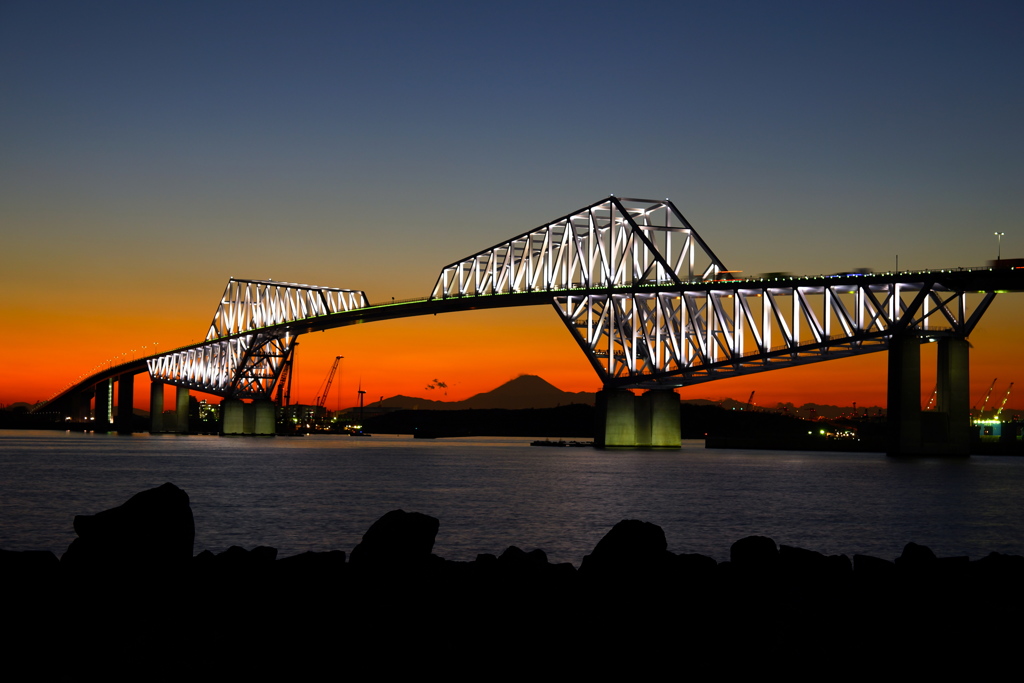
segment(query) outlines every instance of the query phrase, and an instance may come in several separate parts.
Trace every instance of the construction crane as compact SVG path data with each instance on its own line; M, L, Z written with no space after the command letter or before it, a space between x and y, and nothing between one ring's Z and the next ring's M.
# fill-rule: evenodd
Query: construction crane
M290 396L292 377L293 373L291 372L294 360L295 353L298 343L293 345L277 383L277 393L275 402L279 408L290 406Z
M984 398L980 411L978 411L978 418L981 419L984 417L983 414L988 401L991 395L998 378L994 378Z
M1000 406L994 415L994 419L998 420L1007 402L1013 387L1014 383L1011 382Z
M926 405L925 410L927 411L933 409L936 401L937 395L937 388L933 391Z
M317 397L316 404L318 411L324 407L340 361L344 357L340 355L336 357L327 377L321 387L323 389L323 393Z
M286 386L290 381L290 365L286 364L278 381L275 403L279 407L287 407L290 401L290 391L286 391Z
M750 411L752 407L752 404L754 396L756 390L753 390L748 398L748 400L745 409L745 411Z

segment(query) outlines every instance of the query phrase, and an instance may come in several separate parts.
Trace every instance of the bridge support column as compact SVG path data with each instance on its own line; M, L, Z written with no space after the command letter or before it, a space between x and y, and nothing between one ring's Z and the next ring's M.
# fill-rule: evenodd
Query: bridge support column
M189 420L190 396L188 387L176 386L176 403L175 426L174 431L179 434L188 434L190 430L189 427Z
M123 435L133 433L134 421L134 374L126 373L119 376L117 380L118 390L117 412L115 423L118 433Z
M638 397L628 390L605 389L597 393L598 427L594 445L601 448L680 448L679 396L672 390L652 390Z
M251 403L243 403L243 428L241 433L247 435L252 435L255 431L255 406Z
M245 404L239 399L226 398L221 403L221 435L240 435L245 433Z
M919 338L894 336L891 340L888 353L887 421L888 425L888 438L887 455L894 456L916 454L920 453L921 447L920 342Z
M673 390L652 390L645 393L641 398L647 401L650 417L650 446L654 448L680 448L681 444L680 403L679 395Z
M163 413L164 407L164 382L157 380L152 380L150 388L150 412L151 424L150 433L161 433L165 430Z
M970 452L969 366L969 346L966 339L940 337L937 356L937 398L936 409L932 411L921 411L920 372L920 340L915 337L895 337L890 341L888 364L888 456L914 455L965 456Z
M603 389L596 394L597 424L597 432L595 436L595 446L601 448L634 448L637 444L636 434L635 397L633 393L627 390Z
M276 434L276 407L274 403L267 399L258 399L253 401L251 405L254 413L254 428L252 433L256 435L272 436Z
M70 416L73 422L88 424L90 413L90 404L95 392L95 388L90 388L76 393L72 396Z
M966 339L952 338L942 338L938 341L937 380L937 410L946 416L946 428L937 441L945 445L944 451L952 455L968 455L970 451L971 439L969 384L969 345ZM923 434L924 440L929 441L929 434Z
M105 433L110 430L111 424L111 406L113 395L113 379L108 379L99 383L96 388L96 395L93 425L93 430L98 433Z

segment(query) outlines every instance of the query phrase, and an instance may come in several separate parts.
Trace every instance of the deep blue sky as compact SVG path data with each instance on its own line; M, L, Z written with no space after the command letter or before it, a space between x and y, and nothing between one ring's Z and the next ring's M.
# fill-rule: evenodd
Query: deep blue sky
M442 265L609 195L671 197L729 267L745 271L831 272L858 267L926 267L981 265L995 256L994 230L1004 231L1003 255L1023 256L1024 2L567 2L561 3L125 2L7 2L0 3L0 223L4 236L0 289L11 294L6 313L26 315L80 287L100 317L114 295L137 314L152 308L157 285L161 310L203 330L227 276L262 277L366 289L372 300L427 294ZM1009 319L1012 304L1000 302L992 314Z

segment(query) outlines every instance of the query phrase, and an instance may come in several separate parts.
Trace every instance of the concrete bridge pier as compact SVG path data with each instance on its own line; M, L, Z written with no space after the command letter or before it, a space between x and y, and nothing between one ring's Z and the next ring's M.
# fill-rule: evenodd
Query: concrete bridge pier
M916 337L902 337L894 336L890 342L888 353L887 414L887 454L891 456L919 453L921 444L920 339Z
M681 442L680 399L678 394L671 390L652 390L647 392L640 398L646 400L650 415L650 448L680 448Z
M254 413L254 427L253 434L263 436L276 435L276 406L271 400L265 399L256 399L251 403Z
M916 337L894 337L890 342L888 354L888 436L887 455L893 456L933 455L966 456L970 451L969 365L969 345L966 339L947 337L939 339L937 367L937 397L936 410L924 412L921 408L920 350L921 340Z
M164 391L165 383L159 380L152 380L150 387L150 413L151 423L150 434L163 433L166 430L164 416Z
M948 450L955 455L969 455L971 443L971 428L969 386L969 344L966 339L949 337L939 339L938 344L937 375L937 400L936 411L945 416L945 430L934 435L946 443ZM926 444L930 439L926 428L922 436Z
M72 397L71 418L75 422L88 424L91 411L91 404L96 392L95 387L90 387L79 392L75 393Z
M220 403L221 411L221 435L239 435L244 434L244 421L245 403L239 399L227 398Z
M115 419L115 424L118 434L130 434L133 432L134 412L133 401L134 403L134 375L129 373L125 373L118 376L117 381L118 390L117 411Z
M626 389L606 389L599 391L596 398L597 418L597 432L595 436L595 447L604 448L679 448L681 444L680 433L679 396L672 390L651 390L638 397Z
M188 434L190 430L189 427L189 420L190 396L188 387L176 386L176 406L174 432L180 434Z
M276 410L272 401L265 399L257 399L248 404L239 399L224 399L221 404L221 435L248 435L271 436L276 433Z

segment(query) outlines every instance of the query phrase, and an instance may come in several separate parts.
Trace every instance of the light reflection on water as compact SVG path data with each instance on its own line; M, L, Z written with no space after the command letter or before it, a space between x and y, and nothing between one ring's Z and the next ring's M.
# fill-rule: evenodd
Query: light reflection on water
M724 561L733 541L750 534L769 535L778 542L831 553L864 553L892 559L908 541L924 543L941 555L983 556L990 551L1024 554L1024 459L975 456L966 461L890 460L879 454L794 453L703 449L701 442L687 442L681 451L613 451L531 448L527 439L490 438L425 441L402 437L225 438L0 431L0 549L49 549L61 554L73 538L72 517L117 506L138 491L171 481L189 493L197 527L196 550L271 545L284 557L309 550L351 550L371 523L387 511L398 508L434 515L441 521L435 552L446 559L468 560L483 552L499 554L509 545L544 549L552 561L579 562L616 521L630 517L662 525L673 552L699 552Z

